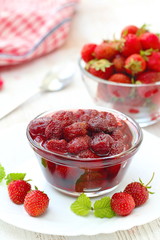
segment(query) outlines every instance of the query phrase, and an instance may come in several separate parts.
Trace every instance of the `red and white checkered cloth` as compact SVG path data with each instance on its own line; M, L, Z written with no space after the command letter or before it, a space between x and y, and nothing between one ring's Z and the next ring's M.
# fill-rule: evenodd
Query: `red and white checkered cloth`
M0 0L0 66L11 65L18 64L41 56L51 52L62 45L68 35L72 19L74 15L79 0Z

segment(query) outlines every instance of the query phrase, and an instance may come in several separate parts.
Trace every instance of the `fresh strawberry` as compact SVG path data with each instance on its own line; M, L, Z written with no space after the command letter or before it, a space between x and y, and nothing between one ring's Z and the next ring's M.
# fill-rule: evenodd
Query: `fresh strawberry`
M160 49L160 42L158 36L156 34L149 32L145 32L147 33L142 34L140 37L141 44L143 49L145 50L148 49L152 49L150 48L155 49Z
M145 71L147 72L142 73L138 75L137 74L136 81L137 82L141 82L139 83L145 84L154 83L160 81L160 72L149 71Z
M124 27L121 33L121 37L125 37L129 34L136 34L139 29L137 26L133 25L129 25L129 26Z
M82 48L81 53L81 57L85 62L89 62L90 60L94 59L94 51L97 45L93 43L87 43L89 44L85 44Z
M149 56L148 57L147 63L148 69L155 71L160 72L160 52L151 52L153 53Z
M116 43L112 42L104 42L106 41L102 42L101 44L97 45L97 46L94 51L95 57L95 58L99 59L103 59L112 60L118 52L116 48L117 47Z
M125 66L127 73L132 74L130 75L134 75L138 73L143 72L146 68L146 62L140 54L133 54L129 56L125 61Z
M125 38L121 40L123 44L121 51L122 55L124 55L126 57L130 56L132 54L139 53L142 47L141 48L141 43L139 38L134 34L128 34Z
M114 68L115 72L120 73L124 73L125 71L124 64L125 66L125 57L120 54L117 54L112 61Z
M110 81L118 83L125 83L130 84L131 83L131 79L126 75L121 73L116 73L114 74L107 80Z
M105 59L100 59L102 60L92 60L87 64L86 69L88 72L95 76L106 80L111 76L113 72L113 68L112 63Z
M149 197L149 193L151 193L153 192L149 192L148 188L149 190L151 187L149 185L153 179L154 175L153 173L151 180L145 185L144 184L140 178L139 181L140 182L133 182L127 185L125 189L124 188L124 192L130 194L133 198L135 202L135 205L136 207L141 205L145 203L148 199Z
M16 204L23 204L24 202L25 197L28 192L30 191L31 187L31 186L27 181L23 180L13 180L15 181L11 181L8 186L8 193L11 200L13 202Z
M39 190L35 189L37 190L32 190L28 192L24 200L24 207L27 212L30 216L36 217L41 215L45 213L48 207L49 203L49 199L47 195L43 192Z
M113 195L111 199L111 207L114 212L118 215L122 216L126 216L130 214L133 210L135 207L135 203L133 197L129 194L125 192L120 192L113 194Z

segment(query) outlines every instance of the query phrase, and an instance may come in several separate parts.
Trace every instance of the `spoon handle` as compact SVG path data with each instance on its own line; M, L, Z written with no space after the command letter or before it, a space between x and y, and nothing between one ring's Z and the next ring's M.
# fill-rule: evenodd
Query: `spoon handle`
M7 109L8 110L4 113L0 114L0 120L2 120L7 117L14 112L19 109L19 108L30 100L32 99L30 98L32 98L40 93L41 93L41 89L36 89L38 90L31 95L25 99L21 102L17 104L13 107L13 105L9 110Z

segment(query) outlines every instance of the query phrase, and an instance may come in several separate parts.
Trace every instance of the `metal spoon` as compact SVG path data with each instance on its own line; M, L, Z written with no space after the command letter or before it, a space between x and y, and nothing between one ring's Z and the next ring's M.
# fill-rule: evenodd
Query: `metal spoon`
M48 92L54 92L59 91L63 89L69 85L72 82L75 70L75 67L73 63L66 63L64 64L66 65L62 64L58 66L55 66L53 70L47 73L43 79L39 87L35 93L31 96L30 96L22 102L10 110L6 113L1 116L0 115L0 120L1 120L8 116L33 97L37 95L38 94Z

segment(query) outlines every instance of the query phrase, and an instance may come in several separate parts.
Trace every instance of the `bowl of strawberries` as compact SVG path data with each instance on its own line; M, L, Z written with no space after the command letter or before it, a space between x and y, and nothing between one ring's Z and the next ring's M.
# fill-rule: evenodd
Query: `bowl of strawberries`
M27 129L27 137L30 145L37 157L40 166L46 180L55 189L65 194L73 196L78 196L83 192L90 197L99 196L115 189L123 179L128 168L134 156L139 149L142 142L143 136L142 131L136 121L122 113L115 110L99 108L93 109L80 109L52 111L41 114L29 122Z
M160 120L160 39L158 35L148 30L144 24L142 27L131 25L125 27L120 34L120 38L115 40L105 40L98 44L94 43L88 43L83 46L81 50L81 57L79 64L83 80L87 88L89 93L95 102L98 105L115 109L124 113L134 118L142 128L143 127L156 123Z

